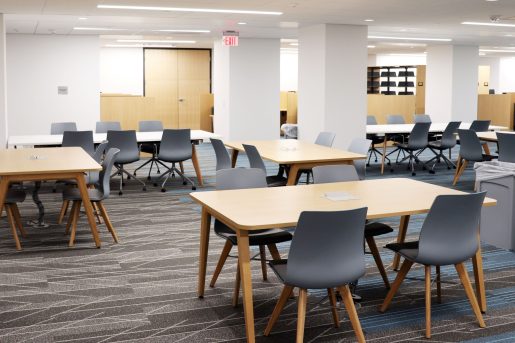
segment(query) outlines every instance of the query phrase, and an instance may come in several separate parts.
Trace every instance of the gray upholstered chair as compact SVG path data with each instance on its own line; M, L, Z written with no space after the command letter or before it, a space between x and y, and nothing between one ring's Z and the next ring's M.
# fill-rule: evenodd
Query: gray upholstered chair
M430 123L432 122L430 116L427 114L415 114L414 113L413 118L414 123Z
M362 247L364 225L367 212L367 208L360 208L351 210L330 212L326 211L321 212L307 211L301 213L289 252L288 260L276 261L271 261L270 265L284 286L279 299L274 309L264 333L265 337L269 335L287 301L291 296L294 288L299 287L297 330L297 342L303 342L303 338L308 289L327 289L329 296L335 326L339 327L339 321L334 292L334 288L338 288L340 292L352 325L359 342L366 342L364 337L348 284L353 281L360 278L365 272L365 261Z
M372 134L368 134L367 133L366 138L372 141L369 151L369 155L367 165L368 166L370 165L370 161L372 157L373 154L376 162L378 162L378 156L382 156L383 154L382 152L375 147L375 145L384 143L384 136L382 135ZM376 125L378 124L375 116L373 115L368 115L367 118L367 125ZM389 157L385 157L388 161L389 161Z
M498 141L499 153L498 157L499 161L506 162L515 163L515 134L497 132L496 134Z
M107 137L108 145L107 149L116 148L120 150L115 159L114 165L117 170L117 172L111 176L120 175L119 190L119 195L123 195L124 174L126 174L128 179L133 178L143 186L143 190L146 191L146 186L144 182L136 178L136 176L125 169L124 165L136 162L140 160L140 153L137 142L136 133L134 130L129 130L125 131L119 130L109 130L107 133Z
M456 146L457 142L456 135L458 130L461 123L460 121L452 121L454 122L449 122L444 131L440 140L428 142L428 147L436 156L424 163L425 165L429 165L433 160L434 162L429 172L432 174L436 173L434 169L436 164L443 160L448 168L446 169L456 168L455 164L450 160L451 152L452 148ZM449 159L444 154L445 149L449 151Z
M257 168L233 168L218 170L216 176L216 190L246 189L255 188L267 188L265 171ZM292 236L288 231L277 229L263 229L249 232L249 246L259 246L259 252L261 264L263 280L267 280L266 252L264 247L267 247L274 260L281 260L276 244L292 240ZM236 232L218 220L215 220L214 227L215 234L222 238L226 241L210 283L210 287L214 287L221 271L233 246L237 245L237 239ZM237 265L236 277L236 281L232 300L233 306L237 306L239 297L240 281L239 275L240 271Z
M467 130L459 129L458 133L460 141L460 151L458 159L458 163L453 182L455 186L459 179L466 168L468 162L476 162L489 161L493 159L494 157L490 155L483 154L481 143L475 131L471 130Z
M328 147L332 147L336 135L332 132L320 132L317 137L315 141L315 144L324 146Z
M147 180L151 179L150 175L153 167L155 165L157 169L157 173L160 174L159 164L158 162L157 155L159 151L160 142L147 142L139 144L139 147L141 152L147 153L152 155L150 159L135 169L134 174L136 176L137 171L150 163L149 172L148 170ZM138 132L159 132L163 131L163 125L161 121L155 120L150 120L146 121L140 121L138 125Z
M372 140L368 139L360 138L354 138L351 142L347 150L354 153L365 155L366 156L371 146ZM361 160L354 160L353 162L360 179L365 179L366 173L366 159Z
M18 237L17 230L19 231L22 237L26 237L26 233L23 226L19 209L17 205L25 200L26 196L25 192L22 190L12 189L8 189L6 196L4 200L4 207L6 211L7 215L8 222L10 226L12 235L15 242L16 248L17 250L21 250L21 244ZM1 214L1 208L0 211Z
M314 183L318 184L321 183L344 182L351 181L359 181L359 176L354 167L350 165L328 165L324 166L313 167L313 173ZM377 222L366 222L364 233L365 239L382 278L386 288L390 288L390 284L375 240L375 237L393 232L394 230L389 226L383 223Z
M98 189L88 189L88 194L91 202L97 206L108 230L111 234L115 242L118 243L118 236L110 220L102 201L108 198L110 194L110 173L115 163L116 158L120 151L119 149L114 148L110 148L106 154L102 164L102 170L100 173L100 181ZM82 197L79 188L68 188L63 193L63 201L70 201L73 203L68 222L66 226L66 234L70 233L69 246L73 246L75 242L76 230L82 202Z
M51 123L51 127L50 134L53 135L60 135L64 133L66 131L77 131L77 127L75 122L57 122L55 123Z
M116 121L100 121L96 123L95 133L106 133L111 130L114 131L119 131L121 130L121 126L120 122Z
M380 309L381 313L386 311L391 301L414 263L424 264L425 272L426 334L426 338L431 338L431 266L436 266L436 277L438 301L441 303L440 266L454 265L459 275L460 279L480 326L485 327L477 299L472 289L464 262L468 260L476 254L478 247L478 239L481 209L486 192L478 193L454 195L441 195L436 198L421 228L419 241L388 244L386 247L398 253L405 258L400 270Z
M471 130L475 132L484 132L489 131L489 129L491 122L490 120L474 120L471 124L469 128L469 130Z
M387 115L387 124L405 124L405 120L403 115L397 114L389 114L391 115Z
M408 156L404 157L401 161L396 163L401 163L406 160L408 160L408 167L411 171L413 177L416 175L414 166L416 161L418 163L418 158L414 153L418 151L423 149L427 147L428 143L428 136L429 130L431 123L416 123L413 128L409 136L407 143L395 143L395 145L399 151L406 151L408 154ZM393 168L391 170L393 173Z
M219 139L211 138L210 140L216 155L216 170L229 169L233 168L232 167L231 159L227 150L223 142Z
M258 151L256 147L252 145L242 144L249 160L250 168L257 168L262 170L266 173L266 167L263 160ZM269 187L285 186L287 182L287 179L281 175L273 175L265 177Z
M165 186L170 176L176 173L181 176L184 186L188 181L191 185L193 190L197 189L194 183L189 177L185 176L183 172L176 168L176 164L191 159L192 155L191 130L189 129L165 129L163 132L162 138L158 155L158 160L162 162L171 163L173 164L170 168L163 164L167 169L167 171L161 174L156 181L165 178L161 186L161 191L166 192ZM158 186L158 183L154 181L154 186Z

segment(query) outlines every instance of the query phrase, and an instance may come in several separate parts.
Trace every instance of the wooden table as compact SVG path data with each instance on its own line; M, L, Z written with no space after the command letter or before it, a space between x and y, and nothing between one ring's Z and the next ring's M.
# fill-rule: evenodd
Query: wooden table
M189 193L193 200L202 206L200 241L200 255L198 279L198 297L204 296L207 261L211 221L212 216L221 221L236 231L238 241L237 245L243 294L244 312L247 338L248 342L255 342L253 303L248 231L266 228L282 228L296 226L300 213L307 210L329 211L368 207L367 219L401 216L397 242L404 242L410 216L428 212L436 196L446 194L464 194L463 192L410 179L398 178L385 179L323 184L317 184L286 187L217 191ZM480 244L479 249L473 260L477 294L482 311L486 311L486 301ZM357 200L331 201L323 197L324 192L341 191L351 193ZM487 198L484 206L495 206L496 200ZM397 254L394 260L394 267L398 267L400 258Z
M306 169L310 169L317 166L332 164L352 164L354 160L367 158L367 156L346 151L292 139L284 139L282 140L248 141L242 142L229 142L223 143L228 147L233 149L232 158L232 165L235 166L238 155L240 151L244 151L242 144L255 145L263 159L272 161L281 165L290 165L288 177L287 185L295 185L299 170Z
M64 148L50 148L6 149L0 149L0 209L3 205L8 187L11 182L50 180L64 180L75 179L82 196L82 200L87 216L90 227L96 246L99 248L101 244L97 229L92 207L88 194L84 176L84 173L90 171L99 171L103 168L88 154L82 148L74 147L68 147ZM21 246L15 230L13 233L17 246Z
M477 135L479 139L483 141L494 142L498 142L497 135L497 131L488 131L486 132L478 132ZM515 132L513 131L504 131L501 133L514 134L515 134Z

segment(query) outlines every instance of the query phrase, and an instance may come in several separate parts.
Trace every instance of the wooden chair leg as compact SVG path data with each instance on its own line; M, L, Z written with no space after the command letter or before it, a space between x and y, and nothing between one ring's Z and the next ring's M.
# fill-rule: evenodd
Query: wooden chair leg
M485 328L486 325L483 319L482 315L477 299L471 286L469 277L465 267L464 263L460 263L455 265L456 270L460 278L462 284L464 288L475 315L478 321L480 327Z
M233 307L237 307L238 306L239 298L239 293L241 285L241 281L240 268L239 260L238 258L236 276L235 281L233 295L232 303Z
M333 319L336 328L338 328L340 325L338 311L336 307L336 298L334 290L331 288L327 288L328 296L330 302Z
M437 294L437 299L438 303L442 303L441 284L441 277L440 266L436 266L436 276Z
M374 237L367 237L366 240L368 246L371 252L376 264L384 283L386 288L389 289L390 287L389 279L388 278L383 264Z
M262 276L264 281L267 281L267 273L266 256L266 252L264 244L259 246L260 255L260 259L262 272Z
M228 240L226 240L226 242L224 246L218 262L213 275L210 283L210 287L214 287L221 271L231 250L233 246L233 244Z
M458 171L458 169L457 169L453 183L453 185L456 185L459 179L463 173L466 168L468 161L464 159L462 159L461 165Z
M352 295L347 284L346 286L340 287L340 292L348 314L357 339L359 343L364 343L365 339L359 319L356 310L353 299L352 300Z
M277 321L281 313L289 298L293 291L293 287L285 285L283 288L282 292L269 320L266 328L264 332L264 336L268 336L270 333L273 327Z
M413 262L406 259L405 259L398 274L389 291L383 303L380 308L379 312L385 312L388 308L390 303L403 281L413 264Z
M75 240L77 225L80 212L81 205L81 201L74 201L75 207L74 211L72 211L71 215L72 219L71 230L69 242L69 247L73 247L75 243Z
M98 224L102 224L102 218L103 216L100 210L98 203L94 202L92 202L93 211L96 218Z
M427 338L431 338L431 266L425 266L425 308L426 326L426 330L425 337Z
M25 238L27 235L23 225L20 212L18 207L16 203L15 203L11 205L12 207L13 215L18 229L23 238Z
M71 225L73 221L73 216L75 212L75 208L77 205L77 203L73 201L72 206L67 223L65 233L65 235L68 235L70 231Z
M281 260L281 256L277 248L276 244L268 244L267 246L269 251L272 257L272 259L276 261Z
M5 205L5 208L8 219L9 224L11 228L11 232L13 236L15 242L16 248L18 251L22 250L21 246L17 232L15 221L12 208L11 205Z
M298 343L302 343L302 341L303 343L306 312L307 302L307 290L305 289L300 289L299 292L298 303L297 326L296 342Z
M105 223L115 242L115 243L119 243L119 239L110 219L104 206L102 202L97 202L96 204Z
M57 223L60 224L61 224L67 212L69 205L69 201L67 200L63 200L63 201L59 215Z

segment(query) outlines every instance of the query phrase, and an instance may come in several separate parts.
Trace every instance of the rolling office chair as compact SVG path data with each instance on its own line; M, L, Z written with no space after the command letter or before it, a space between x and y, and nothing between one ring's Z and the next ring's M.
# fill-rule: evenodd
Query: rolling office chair
M154 165L155 165L157 169L157 173L160 174L160 171L158 163L157 155L159 151L160 141L155 143L141 143L139 146L141 152L148 153L152 155L150 159L135 169L134 174L136 176L137 171L145 166L150 163L150 166L147 178L147 180L151 180L150 174ZM140 121L138 129L139 132L159 132L163 131L163 125L161 121L153 120L147 121Z
M216 155L216 171L224 169L231 169L232 167L231 159L227 150L222 140L218 139L211 138L210 140Z
M176 173L181 176L184 186L188 182L192 185L192 190L196 190L196 186L192 180L186 176L180 170L176 168L176 163L181 163L192 158L191 129L165 129L163 132L162 138L158 155L158 161L172 163L170 168L163 164L167 169L167 171L160 175L157 179L165 178L161 186L161 191L166 192L165 186L170 176ZM155 181L154 186L159 185Z
M376 134L368 134L367 133L366 138L372 141L371 146L369 150L369 156L367 164L367 166L370 166L370 161L373 153L375 160L375 162L378 162L378 155L381 156L384 154L374 146L378 144L383 144L384 142L385 137L384 136L380 136ZM368 115L367 118L367 125L376 125L378 124L376 118L372 115ZM388 157L384 158L387 159L389 163L390 161Z
M252 145L242 144L249 160L250 168L255 168L260 169L264 171L266 176L266 168L263 160L258 151L256 147ZM287 184L287 180L284 176L277 174L279 175L275 175L267 176L266 177L266 181L269 187L273 187L284 186Z
M515 134L496 132L496 134L498 141L499 151L498 160L502 162L506 162L515 163Z
M412 177L416 175L414 167L415 163L419 161L415 153L416 151L421 150L427 147L428 143L428 134L431 123L416 123L411 132L408 139L408 143L395 143L395 146L401 151L405 151L409 154L399 162L396 163L401 163L408 159L408 169L411 169ZM391 170L393 173L393 168Z
M478 193L454 195L443 195L437 196L423 223L420 233L419 241L387 244L387 248L402 255L405 259L397 276L379 311L384 313L388 308L394 296L414 263L422 264L425 268L426 337L431 338L431 266L436 266L436 278L438 301L441 301L440 266L454 265L480 326L484 328L485 324L475 295L470 282L464 262L468 260L475 255L478 249L478 239L481 209L486 192Z
M453 185L456 185L459 179L466 168L468 162L478 162L489 161L495 158L494 156L483 154L481 143L475 131L469 130L465 130L459 129L458 133L460 140L460 151L457 165L455 175L453 181Z
M414 123L430 123L432 122L430 116L427 114L415 114L413 115Z
M51 123L51 127L50 134L53 135L61 135L66 131L77 131L77 127L75 122L58 122L54 123Z
M367 208L359 208L345 211L323 212L304 211L300 215L287 260L271 261L270 266L284 286L279 299L271 315L267 326L264 332L265 337L270 334L288 300L291 296L295 287L299 287L297 329L297 343L303 342L307 299L307 289L327 289L332 310L334 325L339 328L339 321L334 288L339 290L357 338L358 342L366 342L348 284L364 275L365 271L364 253L362 248L363 240L363 230L366 216Z
M489 129L491 122L490 120L474 120L471 124L469 128L469 130L471 130L477 133L478 132L484 132L489 131ZM481 144L484 150L486 155L491 155L488 144L489 143L485 141L481 141Z
M23 226L19 209L16 203L20 203L25 200L26 196L25 192L22 190L8 189L4 201L4 207L6 211L7 215L8 222L10 226L12 235L15 242L16 249L19 251L22 250L20 241L17 232L18 229L22 237L26 238L26 232Z
M368 139L358 138L354 138L351 142L348 148L348 151L351 152L364 155L366 156L371 146L372 140ZM359 179L365 179L366 173L366 160L354 160L353 163L356 170L359 176Z
M401 124L405 124L405 120L403 115L397 114L390 114L392 115L387 115L387 124L390 125ZM400 133L401 134L390 134L386 135L386 136L389 141L393 141L395 143L404 143L409 135ZM386 159L388 159L388 165L392 165L388 157L392 154L396 152L398 152L396 159L396 163L397 163L401 152L403 153L403 158L406 157L406 156L403 150L398 149L394 149L394 150L390 152L386 155Z
M146 184L142 181L136 178L136 176L125 169L124 165L136 162L140 160L140 154L137 142L136 133L134 130L119 131L117 130L109 130L107 133L107 139L108 143L107 150L114 148L121 150L116 156L114 165L117 170L117 172L110 176L120 175L119 190L119 195L123 195L124 174L126 174L128 179L133 178L143 186L143 191L146 191Z
M446 163L447 169L456 168L456 165L450 160L451 152L452 148L456 146L457 142L456 138L456 134L458 130L461 123L460 121L456 121L452 122L449 122L444 131L441 140L429 142L428 147L436 156L423 164L427 165L433 161L434 163L428 173L434 174L436 170L434 170L436 163L438 163L442 160ZM449 150L449 158L446 157L443 152L446 150Z
M111 130L114 131L119 131L121 130L121 126L120 122L116 121L100 121L96 123L95 133L106 133Z
M223 190L259 188L264 188L268 186L266 182L266 175L263 170L256 168L233 168L231 169L222 169L217 171L216 180L216 190ZM292 240L292 236L288 231L277 229L263 229L249 232L249 246L259 246L259 252L261 264L263 280L267 280L266 254L265 247L267 247L274 260L281 260L276 244ZM236 232L218 220L215 220L214 227L215 234L222 238L226 241L210 283L210 287L214 287L220 273L233 246L237 245L237 239ZM240 285L240 279L239 275L240 271L239 266L237 266L235 286L233 296L233 306L237 306L238 302Z
M314 143L318 145L324 146L327 147L332 147L336 134L332 132L320 132L317 137ZM298 181L302 175L302 174L306 174L306 183L309 184L310 182L310 177L312 173L311 169L300 169L298 172L296 183L298 183Z

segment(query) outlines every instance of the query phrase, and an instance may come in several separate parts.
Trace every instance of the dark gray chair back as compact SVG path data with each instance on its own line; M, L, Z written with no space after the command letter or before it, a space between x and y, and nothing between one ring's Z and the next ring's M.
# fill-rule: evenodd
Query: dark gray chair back
M101 122L96 122L95 134L96 133L106 133L111 130L112 131L120 131L121 127L120 122L114 121L99 121Z
M371 115L367 115L367 125L377 125L377 121L375 116Z
M104 194L103 199L109 197L110 191L110 177L111 171L116 160L118 154L120 150L116 148L110 148L107 152L105 156L104 160L102 164L102 170L99 177L99 190Z
M263 160L260 155L256 147L252 145L243 144L244 149L247 155L248 161L249 159L250 168L255 168L263 170L266 175L266 167Z
M156 132L163 131L163 125L161 121L153 120L150 120L146 121L140 121L138 127L138 131L141 132Z
M80 147L84 149L90 156L93 156L95 151L94 146L93 131L63 131L62 147Z
M372 140L363 138L354 138L351 142L348 148L348 151L359 154L367 156L369 150L372 142ZM360 179L364 179L366 175L366 159L362 159L360 160L354 160L353 162L354 166L358 173Z
M416 261L428 265L447 265L460 263L469 259L477 252L478 246L478 238L481 210L486 192L455 195L441 195L436 198L422 226L420 234L418 255Z
M414 122L415 123L431 123L431 119L429 115L425 114L416 114L413 116Z
M50 134L53 135L60 135L64 133L66 131L77 131L77 127L75 122L57 122L55 123L51 123L51 127Z
M95 150L93 155L91 156L99 163L100 163L104 154L104 153L108 146L108 141L106 140L100 143Z
M324 146L329 147L331 147L333 144L335 138L335 134L331 132L320 132L317 137L315 141L315 144Z
M218 170L216 174L216 189L219 190L247 189L254 188L267 188L266 175L263 170L254 168L233 168L231 169L226 169Z
M396 114L394 115L387 115L387 124L405 124L405 120L403 115L400 115Z
M444 148L451 148L455 146L456 144L456 134L458 130L461 123L460 121L451 121L453 122L449 122L444 131L442 135L441 143L441 147Z
M312 168L314 184L325 183L355 181L359 181L359 176L355 168L351 165L326 165Z
M458 133L460 141L460 156L466 160L472 162L483 161L482 148L481 143L475 131L459 129Z
M132 130L121 131L115 130L108 130L107 133L107 139L108 143L107 150L112 148L116 148L120 150L120 151L116 157L115 163L122 164L131 163L139 160L141 158L139 156L140 152L138 147L136 135L136 131Z
M515 163L515 134L497 132L496 134L498 139L499 154L498 161Z
M469 130L471 130L475 132L484 132L489 131L490 123L492 122L489 120L474 120L471 124L469 128Z
M408 143L408 148L413 149L421 149L425 148L428 144L428 135L431 123L424 122L422 123L416 123L413 128L409 136Z
M223 144L222 140L218 139L211 138L210 140L216 155L216 169L217 171L223 169L231 169L232 165L230 157L228 152L224 144Z
M160 148L158 155L158 159L168 162L181 162L192 158L192 157L191 129L164 129L163 132Z
M364 245L364 231L367 208L359 208L345 211L325 211L321 212L313 211L301 212L290 248L287 265L285 284L306 289L317 289L338 287L359 279L365 273Z

